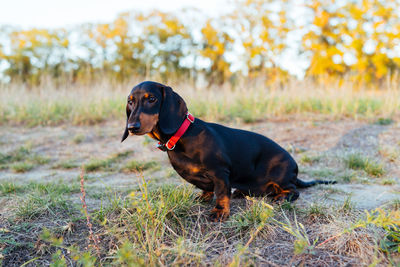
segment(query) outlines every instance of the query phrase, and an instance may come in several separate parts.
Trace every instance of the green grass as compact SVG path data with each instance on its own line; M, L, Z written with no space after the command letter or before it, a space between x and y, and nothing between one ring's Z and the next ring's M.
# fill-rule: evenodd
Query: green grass
M316 244L318 240L317 239L312 242L311 241L306 229L305 228L303 224L298 222L297 219L296 214L294 214L294 220L290 220L286 215L284 212L283 215L286 221L278 222L285 231L294 237L293 249L293 253L296 255L307 254L313 254L314 252L315 244Z
M184 249L190 249L181 241L181 236L186 236L182 231L184 220L188 218L191 209L196 203L195 199L196 195L191 187L186 186L182 187L178 187L170 185L164 185L153 190L149 190L147 183L142 183L140 191L131 193L128 198L124 199L117 198L113 200L113 208L108 210L113 214L118 214L117 218L110 214L104 214L107 216L109 223L107 227L107 232L116 238L116 242L120 245L121 249L117 253L117 263L124 265L130 263L134 265L142 261L144 265L152 265L159 260L159 249L163 247L166 241L179 250L164 251L165 255L176 257L182 252L184 257L190 262L194 259L185 254ZM184 247L180 249L174 245L179 243ZM118 221L124 221L125 226L119 224ZM178 238L173 232L179 233ZM193 247L188 251L193 253ZM132 248L136 249L127 249L127 247ZM168 228L164 227L168 224Z
M119 161L126 158L132 154L132 151L123 151L125 152L120 152L112 155L112 156L109 158L115 162Z
M55 164L52 168L57 169L72 169L80 167L80 166L76 161L72 160L68 160L64 161L61 161Z
M132 160L125 164L125 166L121 170L133 172L139 171L143 171L160 167L159 163L154 161L141 162L134 160Z
M85 139L86 138L85 135L81 134L76 134L78 135L75 135L73 139L73 143L78 144L82 143Z
M24 186L19 185L12 182L5 181L0 183L0 191L1 195L5 195L14 194L20 192L21 192L24 190Z
M26 192L20 198L19 204L16 208L16 217L20 220L32 220L44 216L50 216L55 217L62 215L69 214L73 207L67 198L68 194L80 192L80 188L78 183L68 184L61 181L60 182L46 183L38 183L32 182L23 186L19 186L20 193Z
M113 163L114 162L110 159L93 159L84 165L84 170L87 172L91 172L103 170L104 171L108 171L112 170L111 167Z
M84 164L83 169L87 172L91 172L103 170L101 171L113 171L114 169L114 164L129 156L132 152L131 151L127 151L125 152L117 153L106 159L91 159L88 163Z
M260 225L265 224L270 221L270 219L275 215L274 209L269 203L268 205L269 200L267 198L259 200L258 199L248 198L249 205L248 205L233 216L227 223L233 228L235 232L239 232L246 231L256 228ZM266 231L271 229L266 228Z
M67 194L76 193L80 192L80 187L78 183L73 183L65 181L57 181L59 182L40 183L32 182L28 184L26 188L30 191L33 192L37 192L40 194L56 194L60 195Z
M321 156L313 155L303 154L300 159L300 162L304 164L312 164L317 163L321 160Z
M395 179L383 179L381 182L382 185L395 185L397 183Z
M36 194L30 194L21 198L20 204L18 205L15 213L18 219L23 220L31 220L36 219L42 216L47 216L56 217L58 214L67 213L70 211L71 207L70 203L62 195L52 194L46 194L42 195Z
M349 154L344 160L347 167L351 169L358 170L362 170L369 174L370 175L374 176L379 177L385 174L385 172L384 168L382 164L372 160L358 153L352 153L354 154Z
M29 160L31 162L35 164L37 164L41 165L46 164L50 162L50 159L47 157L41 156L36 154L32 156Z
M8 166L12 169L13 172L20 173L24 173L29 171L35 168L37 165L41 165L49 163L50 159L38 155L34 155L26 160L27 161L20 162L16 162Z
M34 182L30 182L22 184L23 183L17 183L9 181L4 181L0 182L0 192L4 195L19 193L26 193L49 194L60 194L58 195L76 193L80 192L80 188L78 182L74 182L74 183L62 181L44 183Z
M357 177L356 172L352 171L345 171L345 172L339 175L338 178L340 180L346 183L350 183L356 181L357 179Z
M281 210L286 210L291 212L295 212L299 211L299 209L295 203L287 201L288 200L284 200L280 205Z
M17 162L19 163L15 163L10 166L13 172L18 173L24 173L29 171L33 169L35 166L34 164L26 162Z
M329 211L326 206L322 205L321 203L315 202L313 203L311 203L311 205L307 207L306 212L307 215L316 218L329 218L330 216Z
M327 178L331 179L336 176L336 170L327 168L316 168L318 169L313 169L306 172L308 173L312 176L318 178Z
M0 154L0 164L7 164L25 160L26 159L30 156L31 152L31 150L30 146L20 146L18 149L11 151L5 154L1 153Z
M395 121L391 118L378 118L375 123L379 125L389 125L393 123Z
M28 172L38 165L46 164L50 162L50 159L41 155L31 152L31 146L27 145L28 146L21 146L14 150L4 154L0 152L0 169L4 169L11 168L13 172L20 173Z
M338 210L341 212L345 213L346 214L351 213L355 208L355 206L351 199L351 195L349 195L345 200L342 205Z

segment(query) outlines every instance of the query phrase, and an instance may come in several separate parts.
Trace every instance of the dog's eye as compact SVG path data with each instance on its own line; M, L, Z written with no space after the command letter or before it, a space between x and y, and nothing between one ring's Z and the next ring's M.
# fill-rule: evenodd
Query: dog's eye
M156 101L156 98L154 96L150 96L148 99L149 102L152 103Z

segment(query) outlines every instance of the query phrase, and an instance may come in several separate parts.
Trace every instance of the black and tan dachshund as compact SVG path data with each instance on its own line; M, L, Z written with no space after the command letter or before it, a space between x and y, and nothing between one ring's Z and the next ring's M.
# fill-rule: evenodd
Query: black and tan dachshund
M319 184L329 184L335 182L318 180L306 182L297 179L298 167L295 161L287 151L273 141L259 134L242 130L229 128L215 123L208 123L196 117L172 150L166 149L171 164L180 176L203 191L199 198L205 201L211 201L216 194L216 205L211 214L214 221L223 220L229 216L230 208L231 189L236 188L233 197L242 197L247 195L258 196L268 195L277 200L285 199L291 201L296 200L299 196L298 188L303 188ZM127 99L126 114L127 118L125 131L121 143L130 135L142 135L147 134L164 144L176 133L186 119L188 110L185 101L169 87L155 82L147 81L139 84L133 88Z

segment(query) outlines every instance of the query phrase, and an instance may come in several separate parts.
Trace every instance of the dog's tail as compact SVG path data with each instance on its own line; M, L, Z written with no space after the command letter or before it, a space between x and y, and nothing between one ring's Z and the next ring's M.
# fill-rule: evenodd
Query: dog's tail
M317 185L318 184L335 184L338 182L334 181L328 181L318 180L308 181L306 182L301 180L297 178L295 185L299 188L305 188Z

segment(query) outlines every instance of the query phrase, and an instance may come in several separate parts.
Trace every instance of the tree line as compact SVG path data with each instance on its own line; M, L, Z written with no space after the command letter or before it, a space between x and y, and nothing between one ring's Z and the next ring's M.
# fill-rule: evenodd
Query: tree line
M290 78L290 72L283 62L286 53L291 53L296 56L291 60L303 60L306 64L304 75L320 82L336 79L351 79L358 83L378 84L385 80L396 78L400 67L400 2L396 0L354 0L344 1L322 0L238 0L231 2L227 12L217 17L209 17L199 11L189 9L176 12L151 11L146 13L133 11L120 14L115 20L109 23L85 24L66 29L20 29L10 26L2 26L0 34L0 63L3 81L24 83L38 85L46 79L63 82L90 82L103 77L121 82L133 76L150 77L156 76L161 79L182 78L196 79L200 74L206 77L210 84L221 84L227 82L234 82L236 77L256 78L261 77L269 81L284 81Z

